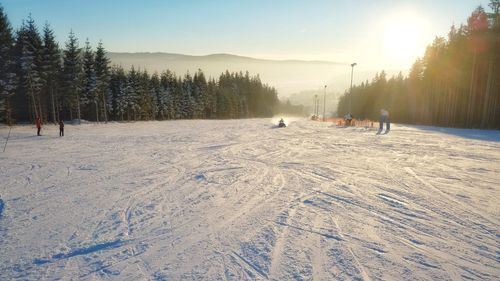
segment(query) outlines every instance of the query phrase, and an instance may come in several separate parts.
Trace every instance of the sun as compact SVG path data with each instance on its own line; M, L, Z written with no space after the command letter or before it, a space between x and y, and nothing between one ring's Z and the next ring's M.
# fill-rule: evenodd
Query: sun
M423 38L426 25L425 21L421 18L414 14L406 12L402 13L397 13L391 17L388 17L382 26L383 42L383 48L385 57L393 60L404 61L413 61L417 56L422 56L427 42Z

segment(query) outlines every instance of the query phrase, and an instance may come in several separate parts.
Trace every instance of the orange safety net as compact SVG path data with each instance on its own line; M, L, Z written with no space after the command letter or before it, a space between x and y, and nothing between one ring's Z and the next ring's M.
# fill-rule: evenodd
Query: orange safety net
M338 126L345 126L366 127L373 127L374 125L374 121L367 119L362 120L356 119L352 119L350 123L342 118L326 118L324 121L322 117L318 117L316 118L311 118L311 120L315 121L330 122L335 124Z

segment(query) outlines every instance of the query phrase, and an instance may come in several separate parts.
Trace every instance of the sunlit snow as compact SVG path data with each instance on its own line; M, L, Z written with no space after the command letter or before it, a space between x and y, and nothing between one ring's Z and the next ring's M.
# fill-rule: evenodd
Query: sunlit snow
M396 125L389 134L376 135L376 128L342 128L333 124L289 118L287 128L276 128L277 119L258 119L215 121L177 121L66 125L65 137L59 137L57 126L45 126L39 138L31 125L13 127L5 153L0 154L0 280L70 280L255 280L496 280L500 274L499 250L500 238L500 131L450 129ZM9 129L0 126L0 143L2 150Z

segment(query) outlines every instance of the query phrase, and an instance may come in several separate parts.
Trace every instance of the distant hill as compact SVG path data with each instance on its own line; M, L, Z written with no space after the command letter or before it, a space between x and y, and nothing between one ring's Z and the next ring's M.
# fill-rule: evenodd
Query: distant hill
M203 70L207 77L218 77L223 71L249 71L252 75L259 74L263 82L277 89L281 98L288 97L292 94L307 90L323 89L323 85L328 85L328 92L343 93L345 89L349 87L350 79L350 68L349 64L327 61L285 60L277 60L263 59L227 54L214 54L198 56L170 53L125 53L109 52L108 56L113 64L120 65L126 68L134 67L142 69L146 69L150 72L159 72L169 69L182 76L187 72L194 73L199 69ZM376 71L355 73L355 81L362 81L373 78ZM394 72L387 71L389 75Z
M318 87L333 76L348 70L344 64L325 61L278 60L269 60L226 54L216 54L201 56L196 56L168 53L115 53L111 52L107 54L113 64L120 65L126 68L133 66L137 68L146 69L151 72L169 69L180 75L184 75L188 70L191 74L199 69L203 70L207 76L217 77L223 72L227 70L232 71L248 71L252 74L259 74L262 81L276 88L282 96L287 96L293 93L306 89Z

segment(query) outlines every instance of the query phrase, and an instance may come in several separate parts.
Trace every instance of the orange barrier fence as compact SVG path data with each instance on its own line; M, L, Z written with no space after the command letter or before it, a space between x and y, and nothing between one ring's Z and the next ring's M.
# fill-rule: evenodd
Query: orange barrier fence
M318 121L330 122L335 124L338 126L345 126L366 127L373 127L374 125L374 121L366 119L362 120L354 119L351 120L349 125L349 121L342 118L327 118L324 120L320 117L318 118L311 118L311 120Z

